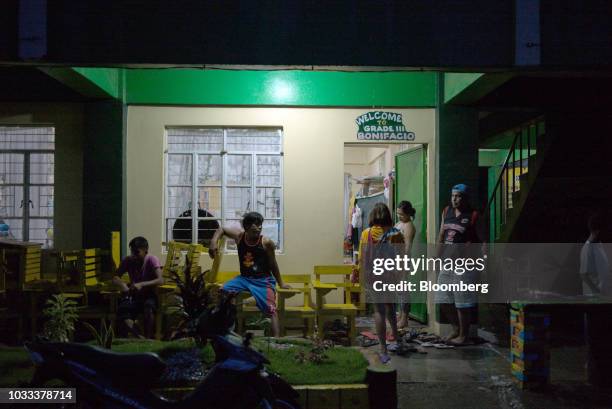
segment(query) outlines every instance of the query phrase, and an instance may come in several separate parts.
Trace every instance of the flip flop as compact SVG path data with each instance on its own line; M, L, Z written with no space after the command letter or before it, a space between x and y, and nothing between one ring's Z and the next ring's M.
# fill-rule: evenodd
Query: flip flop
M438 349L452 349L456 347L454 346L449 344L441 343L440 343L433 344L433 346Z
M364 336L364 337L372 340L376 340L378 339L376 335L373 332L369 331L363 331L359 333L361 334L360 335Z
M364 336L360 336L359 338L358 336L358 341L361 347L366 347L366 348L371 346L378 345L379 343L377 340L368 338Z
M426 342L419 340L413 340L417 343L422 347L434 347L435 344L430 342Z
M380 353L378 353L379 359L382 364L387 364L389 361L390 363L391 358L388 354Z

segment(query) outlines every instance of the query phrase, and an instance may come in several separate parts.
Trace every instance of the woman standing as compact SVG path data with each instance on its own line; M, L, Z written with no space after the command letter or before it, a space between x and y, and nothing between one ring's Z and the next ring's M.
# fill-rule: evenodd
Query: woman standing
M400 244L404 243L403 237L400 231L394 227L389 208L383 203L377 203L369 215L369 227L362 232L359 247L360 268L364 268L371 265L373 252L377 245L382 244ZM399 340L394 304L390 303L376 303L374 316L377 334L380 344L381 351L379 355L380 361L384 364L388 363L390 358L387 351L394 352L398 351L399 347L397 340ZM389 320L393 337L395 341L387 346L386 339L386 318ZM365 269L362 271L369 271Z
M416 212L412 205L409 201L401 201L398 205L396 212L399 221L395 226L396 229L400 231L403 237L405 245L405 254L410 257L412 247L416 232L416 229L413 222ZM408 326L408 315L410 311L410 303L400 303L400 314L398 324L398 328L404 328Z

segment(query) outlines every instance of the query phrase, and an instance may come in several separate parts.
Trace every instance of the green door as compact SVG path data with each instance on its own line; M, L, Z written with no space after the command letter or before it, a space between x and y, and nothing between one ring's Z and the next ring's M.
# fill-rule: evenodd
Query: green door
M414 222L416 230L414 245L425 249L427 241L427 223L426 214L427 210L426 179L427 175L426 168L426 148L422 146L417 148L399 153L395 156L395 168L396 172L395 191L395 203L398 204L401 200L406 200L411 202L416 211L416 216ZM411 304L410 317L424 323L427 323L427 308L426 299L421 302ZM418 271L409 281L416 282L427 279L425 271Z

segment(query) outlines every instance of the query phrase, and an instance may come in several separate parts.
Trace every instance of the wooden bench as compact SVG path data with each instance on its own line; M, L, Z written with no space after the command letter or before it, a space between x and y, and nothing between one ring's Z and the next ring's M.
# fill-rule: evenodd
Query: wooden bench
M360 288L358 284L351 283L350 278L354 265L320 265L314 267L315 282L312 284L316 294L316 305L318 336L322 339L323 335L324 321L326 317L340 315L347 318L349 329L348 335L351 345L356 337L356 329L355 318L358 310L357 306L350 302L351 298L351 293ZM342 291L345 303L325 303L325 296L331 292L339 290ZM331 276L341 277L341 281L337 280L333 282L322 281L322 277L329 277Z
M174 273L183 278L184 278L185 268L188 262L190 266L190 274L193 276L201 273L202 269L200 265L201 257L207 257L209 249L199 244L191 244L172 241L166 243L167 255L162 271L164 283L157 288L159 303L159 307L156 316L156 338L161 339L162 335L163 321L163 317L168 313L170 308L175 306L167 302L169 295L178 293L178 289L176 284L172 278ZM211 269L205 278L208 286L208 280L216 278L221 261L222 252L218 252ZM218 243L218 248L224 247L224 240L220 239Z
M303 337L313 336L314 330L314 321L316 316L316 312L312 304L311 295L312 291L311 274L293 274L291 275L282 275L283 281L293 287L290 289L284 289L277 287L277 306L280 328L280 336L286 336L287 320L292 318L296 318L303 321ZM296 306L287 306L285 301L299 294L303 294L303 300L302 305Z

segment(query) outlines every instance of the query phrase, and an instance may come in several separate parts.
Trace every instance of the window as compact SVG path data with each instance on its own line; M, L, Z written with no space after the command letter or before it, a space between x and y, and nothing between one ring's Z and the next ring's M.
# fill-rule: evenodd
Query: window
M43 248L52 248L54 241L54 158L55 136L53 127L15 126L0 127L0 238L6 237L18 240L43 243Z
M165 199L166 240L174 240L208 245L214 231L219 224L240 226L243 215L249 211L257 211L264 216L263 234L275 241L277 249L282 249L283 238L282 169L282 130L275 128L197 128L173 127L167 129L167 145ZM235 243L228 241L227 250L236 250ZM191 214L198 214L192 219Z

